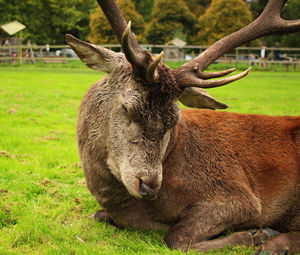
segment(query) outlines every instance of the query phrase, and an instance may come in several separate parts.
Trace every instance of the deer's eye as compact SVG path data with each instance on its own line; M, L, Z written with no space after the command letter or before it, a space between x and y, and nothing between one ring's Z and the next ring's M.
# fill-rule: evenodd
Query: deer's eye
M125 114L127 115L129 113L127 108L125 107L127 106L122 105L122 109Z

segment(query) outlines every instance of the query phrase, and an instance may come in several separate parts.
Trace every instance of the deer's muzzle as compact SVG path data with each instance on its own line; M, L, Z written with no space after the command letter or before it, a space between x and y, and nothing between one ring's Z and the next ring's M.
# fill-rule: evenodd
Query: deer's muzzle
M155 198L159 191L160 187L156 182L152 182L146 181L146 182L141 179L139 179L139 193L143 199L151 200Z

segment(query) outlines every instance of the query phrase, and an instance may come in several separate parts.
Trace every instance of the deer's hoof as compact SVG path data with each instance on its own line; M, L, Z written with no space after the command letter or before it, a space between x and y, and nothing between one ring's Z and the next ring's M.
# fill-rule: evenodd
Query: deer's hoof
M251 255L272 255L272 253L270 251L258 249L254 254Z
M94 218L94 220L101 222L103 222L110 225L114 226L119 227L115 222L113 218L104 210L100 210L98 211L94 214L91 215L90 218Z
M264 228L266 229L261 230L268 235L270 239L278 235L279 234L281 233L277 231L270 228Z
M282 253L274 253L268 250L263 250L260 248L253 254L251 255L286 255L290 252L288 250L284 249L280 252Z

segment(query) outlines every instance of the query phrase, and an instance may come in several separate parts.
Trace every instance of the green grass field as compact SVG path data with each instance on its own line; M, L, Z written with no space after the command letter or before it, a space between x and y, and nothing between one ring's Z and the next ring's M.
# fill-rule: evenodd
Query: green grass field
M75 134L77 109L84 94L92 83L104 75L84 68L38 67L24 67L0 67L0 254L142 254L185 254L181 252L169 250L163 242L164 233L122 230L100 223L95 222L88 217L100 208L86 188L83 173L80 167ZM230 105L228 111L277 115L300 115L300 72L285 73L281 72L251 72L246 78L225 87L208 90L211 94L221 101ZM230 250L225 249L208 254L252 254L255 249L245 249L245 247L236 247ZM199 254L193 251L188 254Z

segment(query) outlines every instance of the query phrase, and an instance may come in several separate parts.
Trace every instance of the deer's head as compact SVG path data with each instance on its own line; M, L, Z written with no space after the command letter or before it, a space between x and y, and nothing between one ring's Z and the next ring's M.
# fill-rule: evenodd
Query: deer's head
M106 110L105 116L107 124L107 139L106 144L108 153L107 164L114 176L122 182L130 193L135 197L152 199L159 192L162 180L162 162L167 153L170 136L170 130L175 127L180 117L180 111L177 100L190 107L217 109L223 109L227 107L207 94L202 88L208 88L222 86L243 77L248 73L249 69L239 74L222 79L214 80L208 79L224 76L236 70L232 69L219 72L203 72L210 64L225 53L244 43L275 31L291 31L300 27L300 21L285 21L280 18L280 12L285 0L271 0L265 10L259 18L246 27L222 39L214 44L195 59L174 70L169 68L161 62L163 53L156 57L141 48L132 34L130 26L124 19L114 1L99 1L98 2L111 24L121 44L124 54L116 53L105 48L81 41L70 35L66 35L67 41L83 62L92 69L103 71L107 73L107 80L101 93L101 100Z

